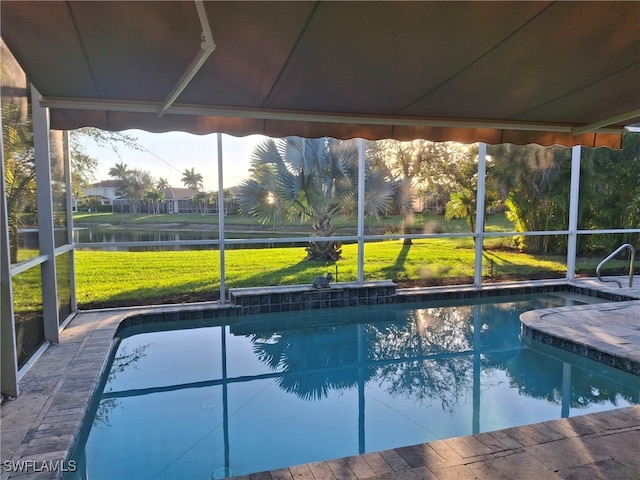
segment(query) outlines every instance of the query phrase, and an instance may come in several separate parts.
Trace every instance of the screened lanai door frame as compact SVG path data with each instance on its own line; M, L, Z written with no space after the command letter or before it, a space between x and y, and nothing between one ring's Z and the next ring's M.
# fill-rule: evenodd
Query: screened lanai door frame
M638 63L637 5L631 2L595 2L584 4L568 2L459 3L437 2L273 2L254 2L251 7L234 10L231 2L185 2L2 2L2 31L20 64L43 95L33 89L32 96L40 254L13 266L10 262L4 162L2 167L0 233L1 392L16 397L19 380L48 345L59 341L59 334L76 310L73 230L68 147L65 155L66 175L67 241L59 247L55 245L49 137L51 116L59 129L95 125L131 128L140 122L147 130L166 130L169 124L188 130L203 124L207 133L244 134L266 132L352 137L426 138L438 141L450 140L598 146L620 146L623 126L640 117L636 83ZM41 269L43 324L43 345L18 369L11 278L34 269ZM580 146L573 146L568 228L562 231L513 232L513 235L568 235L566 280L574 280L577 238L583 234L640 232L636 229L578 231ZM320 92L304 80L314 58L322 58L332 51L351 88L337 80L337 89ZM357 282L364 282L364 244L382 237L364 235L364 147L360 141L357 235L330 238L358 243ZM415 234L410 238L465 237L475 238L474 287L482 288L482 246L485 238L512 234L480 231L474 234ZM71 316L60 319L56 258L69 254ZM484 225L486 144L480 143L476 225ZM398 4L397 18L432 22L432 27L397 28L397 45L377 30L387 28ZM225 299L224 247L236 241L224 239L224 218L220 217L220 245L220 299ZM218 170L219 192L222 196L223 152L219 134L218 151L210 166ZM333 29L338 18L356 52L348 53ZM297 11L285 30L281 13L294 5ZM493 105L499 113L486 118L488 97L499 99ZM511 90L503 91L494 73L502 71ZM381 75L377 67L395 64L394 75ZM431 68L417 68L415 62L431 55ZM265 85L251 83L270 66ZM471 52L472 34L482 46L462 59L463 53ZM547 42L563 43L563 48L545 52ZM443 45L456 49L461 55L441 54ZM359 98L362 104L349 112L350 97ZM547 62L557 68L557 77L546 73ZM244 67L252 63L259 65L251 76ZM478 26L454 31L448 25ZM407 235L385 235L385 239L403 238ZM392 95L397 98L397 103L386 105ZM531 85L520 84L527 74ZM274 245L292 239L273 239ZM569 20L576 28L562 28ZM577 31L583 41L573 41Z
M17 396L19 380L48 345L59 341L59 333L77 310L76 304L73 253L77 247L101 248L102 244L73 244L73 226L68 144L65 150L67 205L67 227L68 243L60 247L55 247L50 164L49 123L48 110L38 104L39 93L33 88L33 121L36 162L38 216L40 236L40 256L15 265L9 263L7 219L6 215L4 175L2 186L3 191L2 248L1 253L2 293L2 392L6 395ZM11 278L30 269L41 267L43 298L44 343L27 363L19 370L17 365L11 282ZM573 146L572 151L569 230L550 231L514 232L513 235L568 235L568 240L566 280L574 280L575 274L577 237L581 234L638 232L640 229L622 229L591 231L578 231L578 211L581 146ZM364 283L364 246L366 242L382 238L375 235L365 235L364 222L364 140L360 140L357 234L324 238L315 236L313 240L329 240L354 241L358 243L357 282ZM55 258L68 252L70 256L72 315L65 319L59 318ZM415 234L409 236L414 239L460 236L475 238L474 288L483 287L482 268L483 243L485 238L511 235L507 233L485 232L481 230L473 234ZM486 144L480 142L479 150L476 225L483 225L485 212L484 206L486 161ZM252 240L230 240L224 238L224 216L219 216L220 240L202 242L219 246L220 258L220 299L224 300L226 296L225 271L225 246L240 242L246 243ZM211 158L211 169L217 169L219 195L223 194L223 138L219 133L217 154ZM164 246L167 242L124 242L119 246ZM303 237L273 239L274 244L294 241L306 241L312 239ZM398 239L408 237L404 235L384 235L384 239ZM190 245L177 241L170 243L176 245Z

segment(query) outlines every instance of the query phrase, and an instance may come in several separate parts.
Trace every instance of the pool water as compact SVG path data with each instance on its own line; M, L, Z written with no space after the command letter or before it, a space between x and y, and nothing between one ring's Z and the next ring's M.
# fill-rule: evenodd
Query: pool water
M499 297L488 300L389 305L257 315L205 322L148 324L123 330L91 409L91 414L72 457L80 468L74 473L66 473L65 479L214 479L370 452L627 406L640 402L640 378L553 348L529 347L521 344L519 314L527 310L592 302L596 299L570 294L536 294L531 296Z

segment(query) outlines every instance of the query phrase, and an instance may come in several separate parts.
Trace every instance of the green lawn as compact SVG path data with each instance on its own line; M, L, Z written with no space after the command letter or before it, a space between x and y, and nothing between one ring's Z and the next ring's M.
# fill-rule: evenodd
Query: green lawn
M79 308L192 301L217 299L220 287L219 268L219 252L215 250L125 252L80 250L75 252L76 291ZM401 240L372 241L365 245L365 280L391 279L403 286L425 286L473 283L474 245L471 238L414 239L413 245L405 246ZM331 272L342 282L357 280L357 244L343 245L343 259L333 264L306 261L303 247L277 248L229 249L226 253L225 279L227 288L259 286L310 284L316 275ZM483 276L487 282L564 277L566 273L566 255L529 255L510 248L510 236L499 239L487 239L483 256ZM156 220L164 224L168 218L190 224L199 221L216 224L217 216L183 215L145 215L77 214L79 222L109 223L123 226L144 224ZM32 269L14 278L14 300L21 310L29 311L41 309L39 269ZM467 228L463 221L445 222L441 215L416 216L416 227L423 230L466 232ZM487 224L487 231L513 231L512 226L503 215L492 215ZM600 258L578 258L577 273L592 276ZM369 225L391 231L401 225L401 217L392 217L382 220L369 220ZM610 263L607 268L623 271L629 264L623 261ZM36 251L20 250L21 260L34 256ZM231 216L227 220L242 222L250 220L243 217ZM340 226L352 220L339 218Z
M132 252L76 251L77 299L81 307L101 305L122 305L138 303L216 299L220 287L219 270L219 252L211 250ZM366 243L364 268L366 280L391 279L407 286L419 285L468 284L473 282L474 252L473 242L469 239L430 239L416 241L410 246L404 246L400 240ZM310 284L316 274L337 273L339 281L355 281L357 277L357 244L343 246L343 259L334 264L304 261L304 248L239 249L226 251L225 277L227 288L258 286ZM566 269L564 256L533 256L514 252L486 252L483 262L484 276L495 281L516 278L550 278L564 276Z

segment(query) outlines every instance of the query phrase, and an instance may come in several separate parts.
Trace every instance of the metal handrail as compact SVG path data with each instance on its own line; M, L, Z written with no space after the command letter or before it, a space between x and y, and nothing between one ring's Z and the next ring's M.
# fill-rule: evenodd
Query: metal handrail
M619 288L622 288L622 283L616 280L606 280L602 279L600 271L602 266L607 262L613 258L623 250L628 248L631 252L630 260L629 277L629 288L632 288L634 270L635 252L635 248L630 244L623 244L603 260L599 264L596 269L596 274L598 279L602 282L613 282L617 283Z

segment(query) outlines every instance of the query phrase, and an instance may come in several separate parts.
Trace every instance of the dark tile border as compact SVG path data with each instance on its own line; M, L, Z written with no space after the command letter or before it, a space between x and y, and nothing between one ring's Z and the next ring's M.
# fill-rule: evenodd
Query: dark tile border
M640 362L602 351L594 347L554 335L522 324L522 336L526 343L534 341L572 353L595 361L603 364L635 375L640 377Z
M588 358L597 362L635 375L640 377L640 357L637 343L640 339L637 327L637 312L640 307L640 300L625 298L619 305L608 308L598 308L598 305L584 305L577 307L567 307L547 308L525 312L520 315L521 327L521 336L524 342L533 348L540 346L547 346ZM620 319L608 318L609 312L620 312ZM607 340L599 338L604 327L607 331ZM616 303L617 298L614 298L612 303ZM636 325L630 322L635 319ZM603 298L610 299L608 295Z
M614 302L631 300L635 297L578 286L568 283L556 283L547 285L520 285L477 288L472 286L455 287L444 289L421 289L417 290L409 289L398 292L394 303L408 303L422 301L433 301L481 298L489 298L505 296L541 293L567 292L599 298Z
M395 303L397 284L391 281L375 281L362 284L350 283L333 284L328 287L319 289L308 286L283 286L234 289L230 290L230 301L240 308L238 315L260 314L315 309L336 308L353 306L376 305Z
M473 299L478 298L489 298L540 293L566 292L580 294L616 302L634 299L625 295L578 286L566 283L515 285L506 286L501 285L479 288L471 286L433 287L414 289L397 289L397 284L391 281L366 282L362 285L354 283L335 284L325 289L316 289L308 286L264 287L236 289L230 290L231 304L199 306L195 304L185 305L184 309L166 312L148 312L136 314L127 317L117 326L116 337L123 329L150 323L164 323L200 320L209 321L213 318L229 318L249 315L358 306Z

